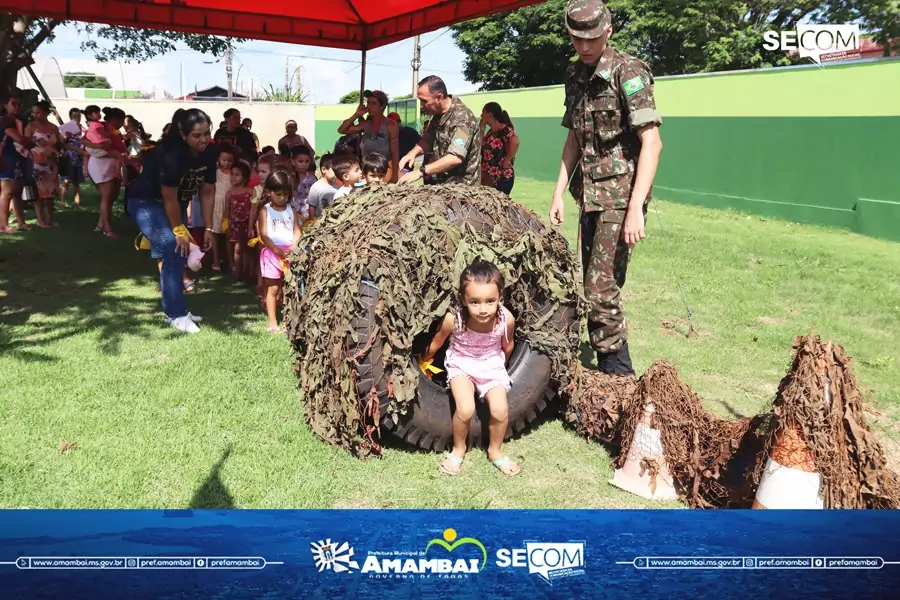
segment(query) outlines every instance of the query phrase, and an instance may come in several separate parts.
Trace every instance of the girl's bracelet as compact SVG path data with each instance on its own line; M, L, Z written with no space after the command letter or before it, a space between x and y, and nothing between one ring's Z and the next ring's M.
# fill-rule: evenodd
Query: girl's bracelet
M182 223L180 226L174 227L172 231L176 237L186 236L190 235L188 230Z

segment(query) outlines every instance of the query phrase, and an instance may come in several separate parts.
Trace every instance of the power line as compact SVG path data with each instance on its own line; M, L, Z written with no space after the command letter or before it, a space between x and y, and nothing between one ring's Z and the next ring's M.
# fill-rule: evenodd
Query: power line
M343 72L348 73L354 69L361 67L361 61L359 60L321 57L309 55L281 54L280 56L295 58L302 58L316 60L353 64L355 67ZM410 69L409 65L401 65L373 62L367 61L367 65L399 69ZM246 53L268 55L274 55L279 56L278 54L259 51L242 50L239 52ZM433 71L451 74L459 74L463 71L437 70Z
M296 54L246 49L237 47L233 50L235 54L249 54L265 56L271 56L317 60L321 61L342 63L355 65L350 69L343 73L348 73L361 66L361 60L325 57L310 55ZM409 65L400 65L383 63L367 62L368 65L397 69L410 69ZM65 53L72 52L85 53L79 48L62 48L54 46L51 50L55 53ZM168 53L196 53L196 51L189 48L178 48ZM429 70L436 73L453 74L461 74L463 71L458 71L434 69ZM449 31L449 29L421 47L424 47L435 41Z
M421 46L423 49L432 43L436 41L442 37L451 30L448 28L439 35Z

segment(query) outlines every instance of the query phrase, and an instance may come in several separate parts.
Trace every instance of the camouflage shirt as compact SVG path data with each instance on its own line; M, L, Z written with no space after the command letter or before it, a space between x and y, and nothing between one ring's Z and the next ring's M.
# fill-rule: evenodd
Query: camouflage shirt
M625 209L629 201L641 146L636 129L649 124L661 125L662 120L656 106L653 94L654 79L647 64L607 45L596 68L578 61L570 66L565 77L565 113L562 123L564 127L574 130L581 152L581 158L570 188L572 194L586 212Z
M434 183L459 183L473 185L480 185L480 171L481 149L478 145L478 137L477 133L478 121L470 109L458 97L452 97L451 107L445 114L432 118L422 136L420 143L426 153L433 153L435 161L450 153L463 159L460 165L446 172L434 175Z

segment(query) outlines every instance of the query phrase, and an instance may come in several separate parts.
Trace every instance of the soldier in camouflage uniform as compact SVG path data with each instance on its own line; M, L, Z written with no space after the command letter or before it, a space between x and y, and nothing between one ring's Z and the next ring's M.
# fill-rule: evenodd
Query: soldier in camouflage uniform
M584 271L584 290L589 303L588 324L590 343L597 353L599 370L613 374L634 374L627 342L627 326L622 306L621 293L633 246L644 237L644 219L662 146L658 128L662 122L653 97L653 77L646 63L613 48L607 43L611 30L611 15L601 0L569 0L565 13L566 25L580 60L569 67L565 77L565 112L562 125L570 130L563 152L563 159L551 209L551 222L561 223L563 218L563 195L567 184L580 209L579 247Z
M418 96L424 114L433 115L418 144L408 153L400 159L400 169L409 168L410 172L400 178L399 183L413 182L428 176L435 183L459 183L471 185L480 185L481 150L477 135L478 121L470 109L457 97L449 95L443 81L438 76L428 76L419 83ZM416 156L432 152L434 159L417 170L412 169Z

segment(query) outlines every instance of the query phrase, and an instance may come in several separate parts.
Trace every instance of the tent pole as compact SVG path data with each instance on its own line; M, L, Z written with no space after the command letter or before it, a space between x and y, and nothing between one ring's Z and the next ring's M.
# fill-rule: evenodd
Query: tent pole
M365 89L366 67L367 54L367 50L363 48L362 53L361 69L360 88L360 103L364 102L363 93Z

